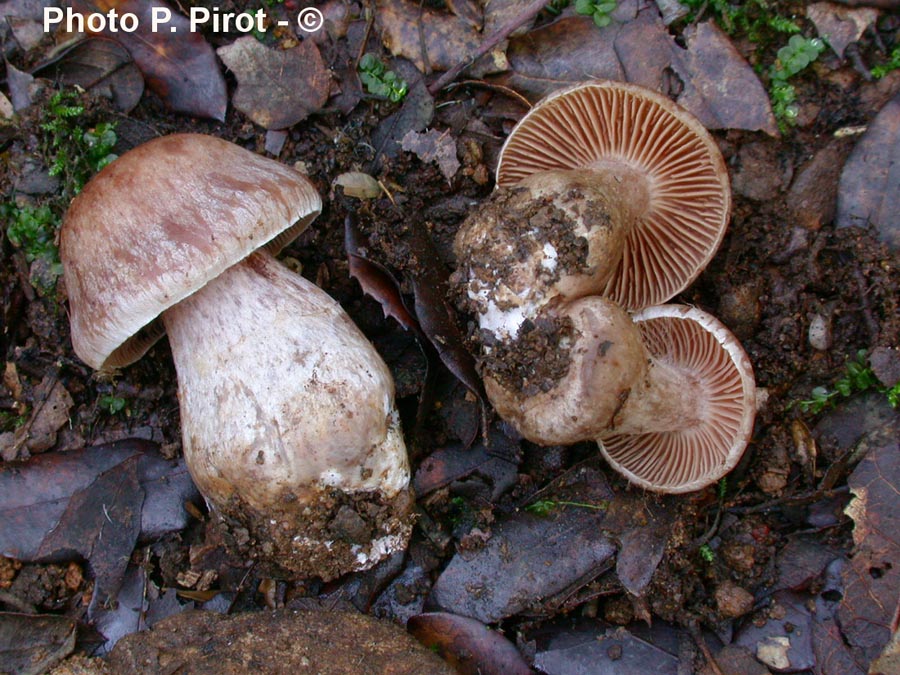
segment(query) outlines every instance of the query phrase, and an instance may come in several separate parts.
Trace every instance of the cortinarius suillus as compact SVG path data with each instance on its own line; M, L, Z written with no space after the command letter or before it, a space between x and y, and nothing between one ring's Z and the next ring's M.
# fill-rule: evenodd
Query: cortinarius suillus
M748 359L734 338L718 321L698 310L660 305L692 283L717 250L729 219L731 202L727 171L715 141L695 118L665 97L635 85L612 82L589 82L555 93L536 105L515 127L501 152L495 192L487 203L464 222L454 242L464 306L478 316L487 393L496 410L530 440L544 445L598 439L611 463L633 481L651 489L670 492L692 491L718 479L735 465L747 443L755 414L754 383ZM689 339L700 351L694 354L671 351L654 336L657 325L675 340ZM729 373L723 385L708 381L703 370L692 371L685 363L701 364L712 357L712 369ZM694 438L711 440L691 467L682 464ZM703 404L727 398L727 412ZM706 423L723 418L732 421L721 430ZM625 312L647 309L633 319Z
M393 400L393 382L384 361L334 300L313 284L283 267L272 256L308 226L321 210L320 197L305 175L211 135L184 134L159 138L131 150L98 173L70 205L61 232L61 254L69 299L73 346L77 354L93 368L108 369L133 363L167 331L178 376L184 454L193 479L229 535L228 539L276 573L328 578L369 566L405 545L411 529L408 461Z

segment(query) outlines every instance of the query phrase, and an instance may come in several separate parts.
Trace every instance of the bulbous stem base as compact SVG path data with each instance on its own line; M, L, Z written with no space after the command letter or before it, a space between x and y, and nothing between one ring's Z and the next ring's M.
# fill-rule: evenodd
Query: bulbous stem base
M393 384L389 371L375 350L334 300L310 282L284 268L267 253L256 252L165 313L164 318L178 375L184 453L191 475L213 511L228 525L234 541L247 547L253 556L297 575L331 578L347 571L371 566L380 558L404 546L411 530L408 462L393 401Z

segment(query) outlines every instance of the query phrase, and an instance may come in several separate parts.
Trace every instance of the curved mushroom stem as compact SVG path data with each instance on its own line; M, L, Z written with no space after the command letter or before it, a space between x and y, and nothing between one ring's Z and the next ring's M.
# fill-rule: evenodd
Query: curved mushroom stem
M455 251L460 266L454 278L465 286L466 303L479 317L480 327L499 339L514 338L523 323L538 316L546 308L602 292L622 257L627 236L650 206L652 187L643 173L622 161L606 160L589 170L555 170L530 174L512 188L498 188L486 203L463 223L455 241Z
M511 422L525 438L541 445L566 444L595 439L610 433L638 433L684 429L697 424L707 394L699 380L684 369L655 358L647 352L642 342L640 331L626 312L614 302L597 295L575 301L561 311L571 320L573 337L569 349L569 364L565 375L548 391L536 393L524 391L513 383L503 383L489 374L484 377L489 398L500 416Z
M350 570L363 569L404 546L411 529L408 462L393 401L393 384L389 371L373 347L333 299L310 282L284 268L268 253L256 252L163 314L178 375L184 452L191 475L213 511L220 516L237 543L260 557L272 557L292 573L332 578Z

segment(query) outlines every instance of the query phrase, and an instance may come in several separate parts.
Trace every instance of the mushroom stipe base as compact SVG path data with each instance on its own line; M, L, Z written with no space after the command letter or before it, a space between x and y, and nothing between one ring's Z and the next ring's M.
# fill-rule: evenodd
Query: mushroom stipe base
M263 514L236 495L217 509L212 510L215 526L219 527L229 551L256 564L257 571L275 578L291 579L317 577L327 582L351 570L362 570L373 566L382 559L387 551L402 550L400 543L408 541L412 528L413 493L405 489L390 499L375 490L352 493L327 488L318 492L305 508L299 509L286 497L286 509L271 508Z

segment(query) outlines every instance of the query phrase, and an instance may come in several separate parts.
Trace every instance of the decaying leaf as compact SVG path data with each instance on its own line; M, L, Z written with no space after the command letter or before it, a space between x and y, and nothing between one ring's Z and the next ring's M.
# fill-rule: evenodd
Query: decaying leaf
M878 18L878 11L871 8L863 8L849 9L830 2L816 2L806 8L807 17L815 25L818 35L823 38L839 57L843 57L848 44L858 41L865 31Z
M73 0L73 8L84 14L95 12L104 13L114 9L121 15L131 13L137 17L138 27L134 32L101 32L103 38L115 40L125 47L144 76L147 85L174 111L224 121L227 104L227 95L225 82L214 52L200 32L191 32L188 18L179 13L178 9L161 0ZM159 30L154 30L153 11L170 11L170 20Z
M501 433L495 432L490 434L490 448L479 442L471 448L456 446L440 449L432 453L421 463L414 477L414 486L417 496L423 497L438 489L473 474L484 476L492 486L491 498L496 499L516 482L518 462L518 445Z
M423 336L417 320L408 312L400 292L399 285L387 269L378 263L368 259L365 255L366 241L356 224L353 216L348 215L345 220L345 244L351 276L359 282L363 292L378 301L386 317L391 316L405 329L411 331L418 336Z
M411 130L401 139L401 148L406 151L415 153L423 162L435 162L448 182L455 176L460 167L460 163L457 157L455 137L448 131L440 132L434 128L424 132L418 132Z
M35 68L35 74L41 74L67 85L80 87L110 99L118 110L128 112L137 105L144 91L144 78L128 52L121 44L112 40L104 39L85 39L67 47L59 53L55 54Z
M434 101L420 75L419 80L415 82L411 82L409 92L403 102L400 109L382 120L372 135L372 142L379 157L383 154L388 157L394 157L400 152L400 140L411 131L420 131L424 129L431 123L434 112Z
M890 626L900 600L897 591L900 586L900 568L897 563L900 559L900 444L895 437L870 451L850 476L848 483L854 496L846 510L855 523L853 536L856 549L850 562L843 570L844 594L837 616L844 637L850 645L861 650L869 662L879 655L891 637Z
M427 647L435 650L462 675L529 675L532 671L517 649L507 638L474 619L446 613L434 612L411 617L407 624L407 630Z
M471 54L477 50L483 40L481 34L468 20L406 0L378 0L376 17L385 47L395 56L402 56L412 61L421 72L443 71L469 59ZM499 46L472 65L470 72L475 76L506 70L507 63L503 49Z
M343 191L346 196L358 199L373 199L382 195L383 191L377 180L369 174L362 172L352 171L340 174L334 181L334 184L342 187Z
M247 35L216 51L227 67L235 74L238 85L232 100L234 107L245 114L256 123L267 129L287 129L322 108L330 93L330 75L324 65L317 46L310 40L303 40L295 47L283 50L269 48L253 37Z
M184 502L196 498L196 491L183 463L166 460L157 453L153 443L131 440L79 450L43 455L26 462L4 464L0 470L0 519L5 524L0 530L0 554L23 561L38 560L57 561L80 556L88 561L100 587L109 594L115 591L139 534L149 538L183 528L187 521Z
M21 675L42 675L74 650L76 637L76 620L67 617L52 615L34 615L0 612L0 672Z
M631 674L676 675L686 671L681 669L678 656L680 643L684 637L684 632L658 620L650 626L635 624L624 627L616 627L601 621L580 620L573 625L569 622L552 625L544 629L536 636L537 648L535 663L542 673L550 675L569 675L575 673Z
M838 227L867 227L874 224L880 238L894 248L900 248L900 94L884 106L851 153L844 167L839 186L836 222Z
M772 135L777 135L777 127L766 92L755 73L734 47L727 35L710 20L685 30L688 48L673 53L672 67L681 78L684 85L684 92L676 99L709 129L731 129L760 130Z
M655 6L649 4L639 10L636 2L622 2L610 25L598 30L591 18L579 16L565 17L512 40L508 49L511 70L493 80L524 93L535 100L565 86L590 79L607 79L632 82L667 94L679 91L670 91L666 73L671 69L681 81L682 90L677 100L709 128L761 130L773 135L778 131L766 92L753 70L735 49L726 35L710 21L685 29L688 49L680 47L665 27Z

